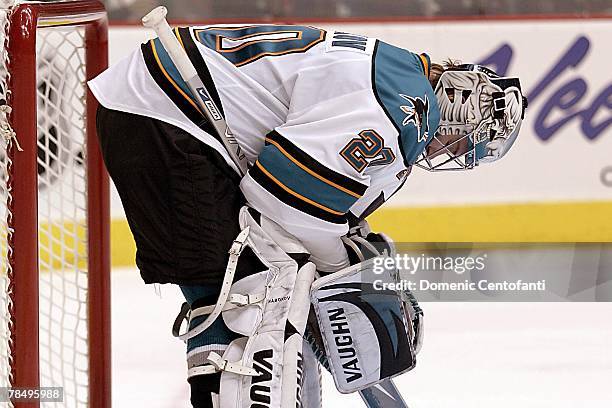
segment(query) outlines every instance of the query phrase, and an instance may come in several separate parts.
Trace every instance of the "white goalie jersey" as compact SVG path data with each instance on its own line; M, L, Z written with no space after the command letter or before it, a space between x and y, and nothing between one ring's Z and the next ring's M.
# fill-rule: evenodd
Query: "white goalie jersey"
M319 269L328 273L348 266L347 254L339 238L348 232L348 219L365 217L387 200L404 182L414 161L431 140L438 126L439 112L435 96L428 80L430 60L425 54L416 54L373 38L304 26L262 25L237 26L236 25L177 28L175 32L201 78L225 116L229 125L247 156L251 168L240 184L249 204L301 240ZM181 128L215 149L234 167L220 140L204 118L159 40L153 39L90 82L90 88L101 104L107 108L151 117Z

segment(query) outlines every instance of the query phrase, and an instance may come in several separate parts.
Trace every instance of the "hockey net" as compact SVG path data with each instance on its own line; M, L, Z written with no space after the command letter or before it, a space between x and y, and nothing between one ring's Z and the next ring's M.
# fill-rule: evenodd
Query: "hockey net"
M0 11L2 53L0 63L0 242L0 387L62 387L63 402L41 402L40 406L67 407L110 406L109 390L108 243L108 182L103 171L95 137L95 102L87 90L85 82L106 66L106 17L102 6L94 1L36 3L13 4ZM9 406L19 406L19 401L3 402Z

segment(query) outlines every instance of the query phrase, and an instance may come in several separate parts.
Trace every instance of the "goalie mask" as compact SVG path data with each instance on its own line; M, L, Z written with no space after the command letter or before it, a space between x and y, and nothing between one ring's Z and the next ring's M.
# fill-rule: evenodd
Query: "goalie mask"
M446 70L441 76L435 90L440 110L440 124L438 130L430 143L415 164L420 167L430 171L453 170L464 170L471 169L480 164L496 161L505 155L514 143L519 133L528 100L522 95L519 78L513 77L500 77L491 70L483 66L468 64Z

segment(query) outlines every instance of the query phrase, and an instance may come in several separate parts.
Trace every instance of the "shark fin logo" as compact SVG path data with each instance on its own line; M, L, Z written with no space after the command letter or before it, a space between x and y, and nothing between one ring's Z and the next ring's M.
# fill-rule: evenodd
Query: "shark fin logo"
M412 124L416 127L418 134L418 143L426 141L429 136L429 126L428 122L429 108L429 101L427 95L424 96L424 99L403 94L399 94L399 96L406 100L410 105L401 105L400 109L407 115L402 122L402 126L407 126L408 124Z

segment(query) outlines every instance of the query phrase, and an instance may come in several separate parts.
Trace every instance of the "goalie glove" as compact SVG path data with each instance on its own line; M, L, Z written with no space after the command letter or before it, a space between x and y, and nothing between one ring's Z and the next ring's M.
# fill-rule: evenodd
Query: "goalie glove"
M342 240L349 256L350 265L358 264L378 256L383 256L395 258L397 253L395 245L392 239L387 235L381 232L377 233L372 231L367 221L361 220L350 228L348 233ZM422 347L424 336L424 313L413 293L408 289L399 292L406 306L405 308L412 323L411 327L414 344L415 353L419 353ZM400 281L399 271L396 270L392 276L396 281ZM310 333L311 339L316 339L316 333Z
M406 309L407 305L397 291L381 287L379 283L393 281L389 270L373 273L374 263L370 260L350 267L318 279L312 286L311 301L314 308L319 330L312 323L309 339L315 346L319 359L330 371L339 391L345 393L359 391L412 369L416 363L410 318ZM325 352L325 358L321 352L321 347Z
M363 220L356 225L350 228L348 234L341 238L348 254L350 264L353 265L378 256L396 257L396 250L393 240L385 234L372 232L367 221Z

